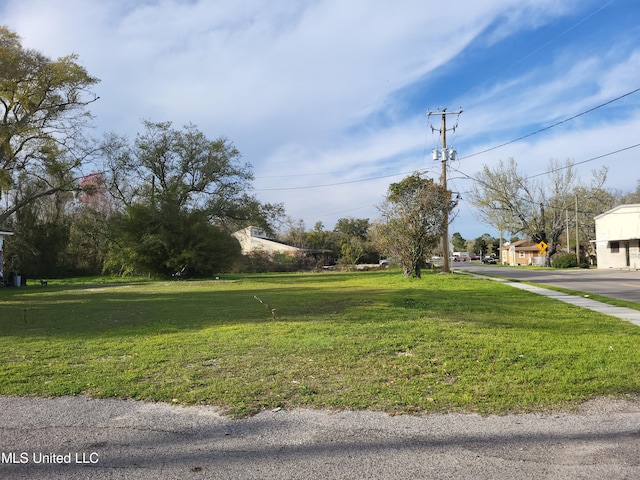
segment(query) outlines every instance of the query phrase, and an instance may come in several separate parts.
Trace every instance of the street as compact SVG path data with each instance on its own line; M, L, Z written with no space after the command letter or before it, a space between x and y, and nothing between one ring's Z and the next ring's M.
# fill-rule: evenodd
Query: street
M165 404L116 400L96 400L79 396L48 399L36 398L0 397L0 478L13 479L219 479L503 479L630 479L640 477L640 400L636 397L621 399L600 398L583 405L576 412L552 412L484 417L474 414L438 414L419 416L394 416L368 411L292 410L266 411L247 419L235 420L222 416L212 407L183 407Z
M500 277L542 284L599 295L632 302L640 303L640 271L630 270L578 269L544 270L522 267L511 267L491 265L485 265L467 262L453 264L453 271L461 270L483 275Z

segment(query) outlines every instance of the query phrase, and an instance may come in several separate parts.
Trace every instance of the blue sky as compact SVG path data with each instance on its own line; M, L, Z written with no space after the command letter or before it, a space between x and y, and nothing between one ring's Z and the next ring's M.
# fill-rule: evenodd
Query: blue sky
M92 106L97 133L114 132L134 137L144 119L173 122L177 126L192 122L210 137L227 136L253 166L255 194L263 201L282 202L291 219L303 219L308 229L320 220L330 230L339 217L378 218L376 206L383 201L388 185L419 169L439 180L440 164L431 160L431 151L441 140L429 126L439 127L439 116L428 120L426 111L462 109L455 132L448 132L448 143L456 148L461 159L450 164L449 186L463 197L451 230L469 239L495 231L480 222L466 192L471 188L471 177L483 166L514 158L527 175L543 173L551 159L585 162L577 167L582 181L587 183L594 168L609 167L607 187L623 191L634 191L639 178L639 147L591 161L587 160L640 143L640 92L520 141L496 147L586 111L640 88L640 3L636 0L462 0L447 2L427 0L366 1L362 0L169 0L147 1L103 0L0 0L0 22L20 34L24 45L54 58L74 52L90 73L102 80L95 90L101 99Z

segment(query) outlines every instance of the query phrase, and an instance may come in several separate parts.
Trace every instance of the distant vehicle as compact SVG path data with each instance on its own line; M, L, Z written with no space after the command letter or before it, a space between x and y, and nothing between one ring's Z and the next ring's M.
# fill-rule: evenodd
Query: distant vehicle
M483 264L497 264L497 262L496 258L488 256L483 258L482 261Z
M444 259L442 257L438 256L432 256L430 264L433 267L442 267L444 263Z
M482 258L478 255L473 254L469 256L470 260L479 260Z

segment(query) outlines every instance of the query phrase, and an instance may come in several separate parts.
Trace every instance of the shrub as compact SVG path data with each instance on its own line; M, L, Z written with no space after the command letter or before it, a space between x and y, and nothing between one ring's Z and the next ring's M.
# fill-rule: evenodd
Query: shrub
M310 270L315 267L315 261L300 255L295 255L277 252L270 254L264 251L256 250L242 257L236 264L234 270L235 273L257 273L280 272L292 272Z
M589 268L589 263L587 258L583 257L580 258L580 264L577 260L576 255L571 253L558 255L553 257L551 264L552 267L557 268L574 268L578 267L583 268Z

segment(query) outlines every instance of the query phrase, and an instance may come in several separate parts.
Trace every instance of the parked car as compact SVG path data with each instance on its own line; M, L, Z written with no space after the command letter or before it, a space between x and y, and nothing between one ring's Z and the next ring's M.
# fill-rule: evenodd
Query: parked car
M497 264L497 259L493 257L489 256L482 258L482 263L485 264Z

